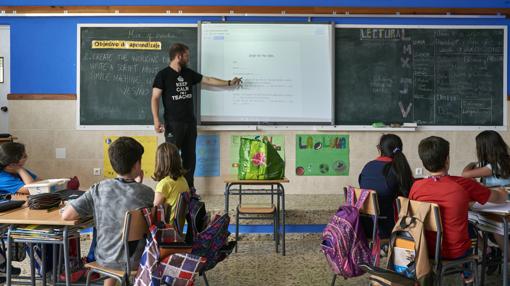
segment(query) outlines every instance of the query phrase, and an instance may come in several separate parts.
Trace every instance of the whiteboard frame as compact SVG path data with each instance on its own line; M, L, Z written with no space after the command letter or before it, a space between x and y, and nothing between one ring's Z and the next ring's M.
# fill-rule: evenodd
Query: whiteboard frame
M143 24L145 23L137 24L127 24L95 23L91 24L88 23L84 24L77 24L77 55L76 62L77 60L76 91L77 96L76 105L76 130L108 130L123 131L132 130L141 131L154 130L154 125L82 125L80 121L80 100L81 96L80 91L80 75L81 35L81 28L84 27L197 27L197 24L183 24L175 23L169 24L153 23ZM162 65L161 69L165 68ZM162 107L160 103L160 110Z
M439 125L435 126L431 125L418 125L417 130L422 131L470 131L491 130L506 131L508 128L507 83L508 38L507 26L503 25L411 25L398 25L400 24L392 25L362 24L336 24L334 28L398 28L421 29L489 29L493 30L498 29L502 29L504 33L503 62L503 126L473 126L461 125L457 126L447 125ZM377 131L381 129L377 128L373 128L366 125L335 125L334 129L338 128L338 130L350 130L343 127L353 128L351 130L356 130L361 129Z
M334 125L335 117L335 57L336 53L335 48L335 34L336 28L335 23L319 22L300 22L296 21L286 22L273 22L269 21L265 22L257 22L249 21L245 22L207 21L199 21L198 26L198 69L201 74L202 72L202 63L201 59L202 53L202 36L203 30L202 25L213 24L233 24L231 25L242 24L291 25L328 25L331 29L329 36L332 38L329 46L331 60L332 58L330 80L331 84L330 88L331 90L330 107L331 121L320 125L320 122L311 122L302 121L296 122L288 121L260 121L256 122L250 121L242 122L244 121L203 121L201 111L201 100L202 96L201 91L201 87L199 87L199 93L200 95L197 101L197 107L196 111L197 115L197 121L199 125L204 127L209 126L223 126L224 130L232 130L227 126L256 126L256 130L275 130L273 129L306 130L310 129L314 130L319 126L330 126ZM303 129L296 129L293 127L298 127L300 126L305 128Z

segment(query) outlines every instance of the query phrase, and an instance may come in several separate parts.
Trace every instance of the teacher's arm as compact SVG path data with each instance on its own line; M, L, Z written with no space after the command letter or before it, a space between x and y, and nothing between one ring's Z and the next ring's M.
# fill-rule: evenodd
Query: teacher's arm
M216 77L203 76L201 83L208 85L215 86L238 86L242 82L242 78L239 78L235 77L231 80L226 80L215 78Z
M154 128L157 133L161 133L164 132L164 124L160 121L159 116L159 105L160 99L162 95L162 89L157 88L153 88L152 90L151 105L151 109L153 118Z

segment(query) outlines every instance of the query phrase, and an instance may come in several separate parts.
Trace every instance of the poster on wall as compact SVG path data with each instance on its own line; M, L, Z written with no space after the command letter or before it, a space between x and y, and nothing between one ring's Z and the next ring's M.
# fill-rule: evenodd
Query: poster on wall
M299 134L296 137L296 167L295 171L297 176L347 176L349 173L349 135L343 135L339 134L335 135Z
M220 176L220 147L219 142L220 140L219 135L198 135L197 139L196 148L196 154L197 156L196 161L195 176L202 177Z
M158 143L157 136L130 136L141 144L144 148L144 152L142 156L142 169L144 173L144 178L150 178L154 173L155 167L155 163L157 144ZM103 138L103 149L104 159L103 157L104 165L104 172L103 176L106 178L115 178L117 175L113 169L110 163L108 155L108 146L121 136L106 136L106 134Z
M284 141L284 135L268 135L258 134L260 135L252 134L247 135L232 135L231 139L230 150L230 175L238 175L239 157L240 140L242 137L247 138L260 140L259 139L267 138L268 141L271 142L283 160L285 160Z

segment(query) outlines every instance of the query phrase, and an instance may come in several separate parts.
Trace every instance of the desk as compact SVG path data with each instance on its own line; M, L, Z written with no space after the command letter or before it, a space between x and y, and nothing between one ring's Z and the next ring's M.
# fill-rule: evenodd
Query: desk
M503 257L503 265L502 286L508 286L508 241L509 233L508 222L510 218L510 204L508 201L506 205L502 204L494 204L488 203L484 205L475 204L471 209L471 211L492 220L502 222L503 232L504 242ZM494 232L495 227L491 226L487 228L484 228L484 224L481 220L480 223L479 229L486 232ZM484 241L484 250L482 262L482 266L484 266L485 258L485 249L486 241ZM484 267L482 267L482 271L484 271ZM482 273L482 277L484 277L484 273Z
M285 257L285 195L283 183L289 183L289 179L285 178L278 180L240 180L235 176L228 176L224 178L225 188L225 212L229 213L229 195L238 195L242 192L242 195L271 195L271 199L273 203L273 195L277 195L277 211L279 215L281 210L282 217L282 253ZM243 190L243 186L263 186L259 189L247 189Z
M77 227L83 225L90 225L91 220L89 219L84 221L82 220L66 221L61 218L60 210L57 209L49 211L45 210L32 210L25 206L24 207L3 213L0 214L0 224L5 224L10 225L7 234L7 262L6 280L8 286L11 286L11 265L12 261L11 252L11 244L14 242L22 242L31 244L38 243L46 244L63 245L64 261L64 265L66 277L66 285L70 286L69 248L69 227ZM25 239L12 238L11 233L15 225L29 225L32 224L54 226L63 228L62 240L51 240L43 238ZM32 279L32 284L35 285L35 271L33 265L31 265ZM53 254L54 254L53 259L55 265L56 263L56 247L54 247ZM43 286L46 284L46 276L42 275ZM56 282L58 278L54 269L53 277ZM31 251L31 257L33 260L33 251ZM45 271L44 266L43 268L43 274ZM43 252L43 260L44 258L44 250Z

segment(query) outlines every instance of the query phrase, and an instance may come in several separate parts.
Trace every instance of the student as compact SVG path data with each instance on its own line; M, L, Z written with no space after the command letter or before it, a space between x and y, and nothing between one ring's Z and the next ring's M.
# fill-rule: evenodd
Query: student
M465 167L462 173L462 177L473 178L482 178L482 182L489 187L510 185L510 161L509 148L498 132L490 130L482 132L476 136L476 149L478 162L472 162Z
M111 144L108 151L110 161L113 168L118 175L117 179L110 179L104 180L94 185L87 192L77 199L70 202L70 207L66 207L62 215L63 220L75 220L81 217L93 216L97 233L97 245L95 255L97 262L104 267L123 269L125 261L123 252L122 231L124 218L127 211L145 207L151 207L154 200L154 193L152 189L142 184L143 173L141 167L141 158L144 151L143 146L131 137L120 137ZM136 267L143 251L144 240L130 245L131 263ZM111 278L105 280L104 285L115 285L115 280Z
M413 181L412 171L403 152L403 148L402 141L399 136L392 134L385 134L381 136L377 149L380 156L366 164L359 176L359 184L361 188L373 190L377 192L380 210L380 214L383 218L378 220L379 234L380 238L389 238L392 230L395 224L393 203L398 196L402 196L407 197ZM366 218L362 218L362 223L366 234L372 233L372 221Z
M177 147L171 143L163 143L158 146L156 157L156 164L153 179L158 182L155 192L154 205L160 205L165 203L171 206L170 222L174 221L177 202L181 193L189 191L189 186L184 176L185 172L182 166L181 159ZM184 221L179 223L183 225Z
M0 194L12 194L17 193L24 194L28 194L28 190L24 186L33 182L38 177L24 167L28 157L23 144L15 142L8 142L6 143L0 144Z
M507 196L506 191L502 189L495 190L491 190L475 181L466 178L448 175L450 163L449 152L449 142L440 137L432 136L422 140L419 145L418 149L419 155L424 167L430 172L431 176L425 179L417 181L413 184L410 192L409 199L414 200L435 203L440 207L443 231L441 255L444 259L458 259L470 254L471 247L471 243L468 232L468 210L471 202L477 202L484 205L486 202L501 203L505 203ZM434 253L435 249L435 233L426 232L426 236L429 253ZM464 277L466 282L470 282L468 277Z

